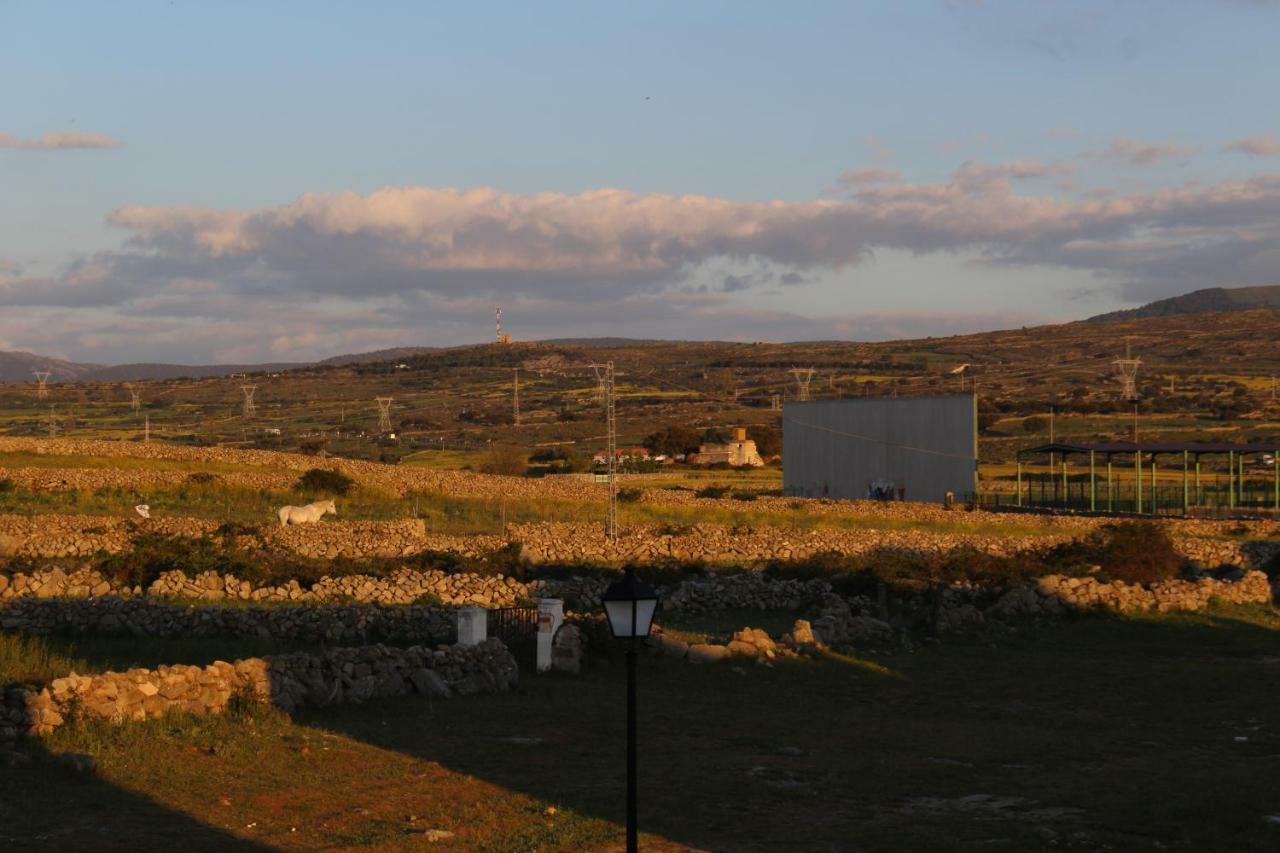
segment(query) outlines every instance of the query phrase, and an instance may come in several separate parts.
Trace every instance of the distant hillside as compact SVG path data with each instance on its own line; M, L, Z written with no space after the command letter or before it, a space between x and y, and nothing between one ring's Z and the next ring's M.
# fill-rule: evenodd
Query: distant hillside
M54 382L72 381L82 379L101 365L81 364L19 351L0 351L0 383L11 384L18 384L34 382L33 370L49 371L51 375L49 381Z
M279 372L309 366L304 363L274 363L237 365L233 364L215 365L185 365L154 363L137 363L90 369L80 376L80 380L115 382L141 380L159 380L189 378L213 378L245 373Z
M343 366L401 360L437 352L441 349L433 347L398 347L355 354L346 354L328 358L315 363L320 366Z
M1176 315L1239 311L1258 309L1280 309L1280 285L1237 288L1212 288L1195 291L1181 296L1155 301L1137 308L1118 311L1092 317L1086 322L1107 322L1121 320L1133 320Z

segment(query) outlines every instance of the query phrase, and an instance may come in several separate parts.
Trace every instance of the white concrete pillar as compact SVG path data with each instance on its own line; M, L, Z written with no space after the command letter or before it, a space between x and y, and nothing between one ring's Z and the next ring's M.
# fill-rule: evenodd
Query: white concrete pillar
M465 646L475 646L487 639L487 609L477 606L461 607L457 612L457 626L458 644Z
M554 598L538 599L538 630L536 638L536 667L538 672L545 672L551 670L553 663L553 641L556 632L563 623L563 600Z

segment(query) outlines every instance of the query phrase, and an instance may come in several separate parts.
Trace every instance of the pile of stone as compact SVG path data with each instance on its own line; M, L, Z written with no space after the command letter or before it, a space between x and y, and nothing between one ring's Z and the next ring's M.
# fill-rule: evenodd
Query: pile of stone
M663 606L668 609L701 612L725 609L800 609L814 602L830 591L830 584L823 580L776 579L757 573L717 574L710 573L705 576L686 580L663 597Z
M145 598L126 599L106 597L68 600L16 599L0 610L0 629L31 634L124 634L143 637L198 637L221 636L266 637L322 642L365 642L375 639L406 643L441 643L452 638L456 629L453 609L430 606L391 606L375 604L279 606L275 607L183 606Z
M491 638L475 646L393 648L381 645L334 649L317 654L295 653L228 662L218 661L205 667L180 665L89 675L70 674L41 689L19 686L5 688L0 706L0 740L28 734L47 734L77 715L118 723L162 716L174 711L202 714L222 712L237 694L269 702L289 712L304 706L321 707L341 702L358 703L380 698L417 694L439 698L509 690L518 680L517 662L499 640Z

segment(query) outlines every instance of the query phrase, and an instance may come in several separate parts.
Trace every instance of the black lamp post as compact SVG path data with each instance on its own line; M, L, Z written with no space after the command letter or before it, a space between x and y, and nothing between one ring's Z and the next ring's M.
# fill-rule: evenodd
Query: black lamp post
M627 665L627 803L626 850L630 853L638 850L637 806L636 664L636 646L638 641L649 636L658 601L658 595L654 589L638 579L629 566L623 579L612 584L601 597L613 636L627 641L626 651Z

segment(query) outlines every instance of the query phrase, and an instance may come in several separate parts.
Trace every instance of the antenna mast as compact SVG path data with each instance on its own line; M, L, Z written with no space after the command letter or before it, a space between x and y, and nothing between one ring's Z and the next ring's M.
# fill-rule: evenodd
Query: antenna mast
M48 398L49 394L47 387L47 381L51 375L51 371L32 371L38 383L36 393L37 399L44 399Z
M512 336L509 334L504 334L502 330L501 321L502 310L500 306L495 308L495 317L496 343L506 345L512 344Z
M1126 345L1125 358L1113 360L1113 364L1117 369L1122 385L1121 398L1128 400L1136 400L1138 396L1136 386L1136 380L1139 368L1141 364L1141 359L1135 359L1131 355L1129 342L1126 338Z

